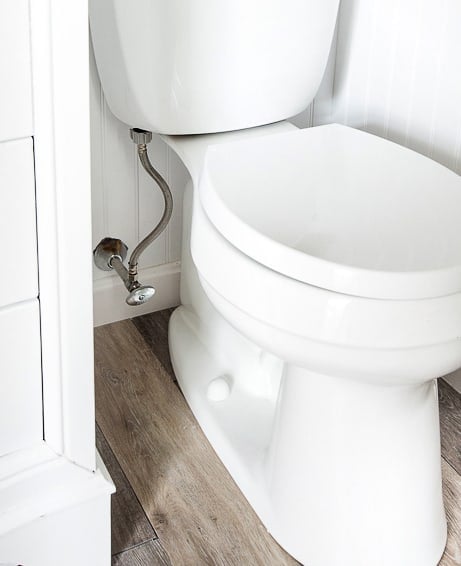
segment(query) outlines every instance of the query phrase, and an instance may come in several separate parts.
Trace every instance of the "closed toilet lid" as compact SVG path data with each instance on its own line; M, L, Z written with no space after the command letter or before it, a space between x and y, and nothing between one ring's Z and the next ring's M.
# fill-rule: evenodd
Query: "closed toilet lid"
M367 133L336 124L209 146L199 187L200 200L209 218L219 232L238 249L262 264L289 277L326 289L363 297L398 299L417 299L442 296L461 291L461 178L443 166L406 148Z

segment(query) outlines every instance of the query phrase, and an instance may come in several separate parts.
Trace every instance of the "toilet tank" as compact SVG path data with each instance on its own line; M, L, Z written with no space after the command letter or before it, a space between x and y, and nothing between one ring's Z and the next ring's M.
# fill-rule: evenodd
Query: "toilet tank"
M130 126L167 134L189 134L218 132L241 129L282 120L300 112L309 105L316 93L325 69L334 30L339 0L90 0L90 24L96 61L104 92L110 108L117 117Z

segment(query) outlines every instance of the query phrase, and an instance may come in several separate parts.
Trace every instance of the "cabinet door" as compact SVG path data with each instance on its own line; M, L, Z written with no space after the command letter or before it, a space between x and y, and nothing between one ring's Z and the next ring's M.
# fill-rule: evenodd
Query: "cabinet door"
M0 307L36 297L38 293L35 193L32 138L0 143L0 248L2 252L2 275L0 279Z
M32 135L32 115L31 76L29 12L28 0L0 0L0 35L2 48L0 50L0 75L1 79L0 98L0 141L11 139L22 138Z
M43 439L42 414L42 399L39 310L38 300L34 299L13 306L0 309L0 456L29 446Z

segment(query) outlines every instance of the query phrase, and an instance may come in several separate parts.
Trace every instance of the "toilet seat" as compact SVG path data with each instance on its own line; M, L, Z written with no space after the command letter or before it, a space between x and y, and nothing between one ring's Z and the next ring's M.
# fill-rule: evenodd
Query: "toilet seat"
M288 277L329 290L356 296L383 299L419 299L449 295L461 291L461 240L459 233L461 202L461 179L450 170L406 148L369 134L340 125L329 125L224 143L209 147L199 185L199 196L207 216L218 231L235 247L258 262Z

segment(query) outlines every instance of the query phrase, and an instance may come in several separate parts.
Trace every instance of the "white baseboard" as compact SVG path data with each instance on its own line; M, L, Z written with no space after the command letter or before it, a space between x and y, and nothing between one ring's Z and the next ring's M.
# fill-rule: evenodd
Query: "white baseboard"
M172 307L179 305L180 262L175 262L145 269L139 270L139 281L143 284L155 286L156 293L146 304L138 306L128 306L125 301L127 292L121 279L115 274L105 278L95 281L93 287L93 298L94 304L93 311L95 327Z

